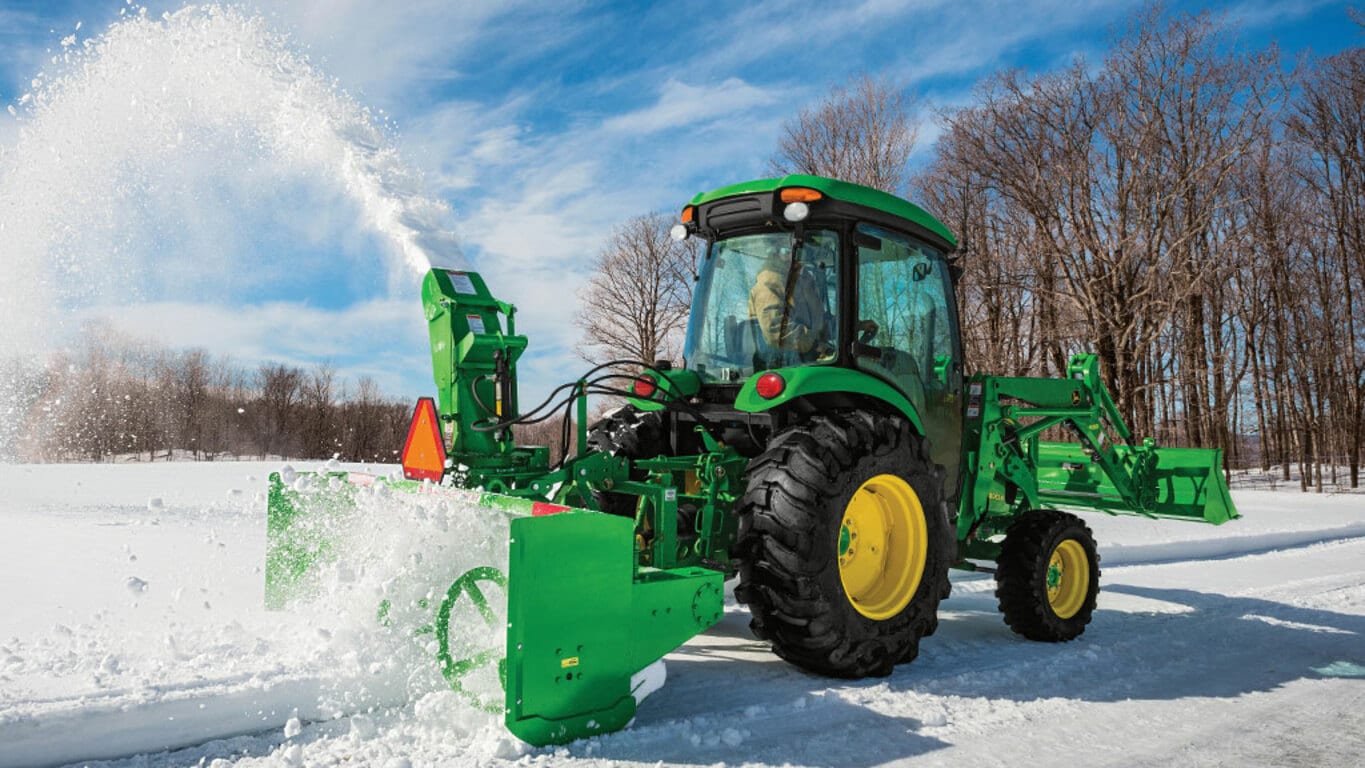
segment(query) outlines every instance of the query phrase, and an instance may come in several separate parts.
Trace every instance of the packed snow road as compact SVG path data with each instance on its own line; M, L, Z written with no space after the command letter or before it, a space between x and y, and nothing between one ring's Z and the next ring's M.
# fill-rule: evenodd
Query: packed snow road
M626 764L871 766L892 763L1013 765L1058 760L1089 765L1358 765L1365 750L1365 496L1306 496L1293 492L1234 492L1243 520L1221 527L1088 517L1101 546L1103 590L1094 622L1079 640L1059 646L1027 642L1011 634L997 614L990 577L958 574L937 634L923 643L920 658L886 679L848 682L808 676L778 660L748 634L746 611L730 604L722 624L667 657L668 684L643 704L631 730L555 749L531 750L444 687L422 648L390 646L370 633L372 610L327 615L271 614L260 609L264 535L263 482L271 464L0 466L0 595L0 766L37 766L106 760L109 766Z

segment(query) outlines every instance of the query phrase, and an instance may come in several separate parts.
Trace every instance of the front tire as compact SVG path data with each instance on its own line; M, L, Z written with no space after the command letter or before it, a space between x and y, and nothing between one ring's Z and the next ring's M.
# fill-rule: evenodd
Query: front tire
M927 443L901 418L851 411L818 415L773 437L766 450L749 464L746 492L740 504L740 585L735 595L750 606L754 634L771 642L777 656L818 674L850 678L888 675L896 664L915 659L920 639L935 630L937 606L950 590L947 571L956 549L942 495L942 469L930 461Z
M1034 510L1024 514L1008 529L997 563L997 598L1006 622L1014 632L1032 640L1048 642L1064 642L1079 636L1091 620L1099 590L1099 559L1091 530L1077 516L1052 510Z
M588 446L592 451L603 452L633 460L654 458L667 452L667 437L660 413L642 411L630 405L625 405L590 427L588 434ZM633 519L636 514L637 496L607 491L593 491L592 493L600 511ZM647 473L632 466L631 480L644 480Z

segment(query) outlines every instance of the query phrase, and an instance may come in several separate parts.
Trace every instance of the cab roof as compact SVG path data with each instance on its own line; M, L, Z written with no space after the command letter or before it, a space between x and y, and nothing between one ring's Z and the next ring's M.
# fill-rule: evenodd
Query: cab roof
M804 187L814 189L831 199L876 210L888 215L905 219L939 236L956 248L957 240L951 231L932 215L907 200L875 189L852 183L812 175L794 174L781 177L754 180L726 186L712 191L697 194L689 203L695 206L734 196L771 192L788 187Z

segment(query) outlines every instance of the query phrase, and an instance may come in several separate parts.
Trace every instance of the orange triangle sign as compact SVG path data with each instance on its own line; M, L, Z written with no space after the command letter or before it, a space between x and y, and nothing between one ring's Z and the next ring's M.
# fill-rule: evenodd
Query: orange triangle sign
M430 396L418 399L402 453L402 466L406 479L440 482L445 472L446 453L439 428L439 421L434 401Z

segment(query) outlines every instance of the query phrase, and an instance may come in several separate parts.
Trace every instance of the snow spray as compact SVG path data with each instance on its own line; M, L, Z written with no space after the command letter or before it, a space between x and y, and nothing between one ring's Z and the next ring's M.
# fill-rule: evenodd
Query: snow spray
M23 367L72 338L83 309L166 297L191 302L222 297L224 285L283 267L280 256L233 249L231 243L247 226L252 201L285 191L302 198L299 227L328 227L328 221L310 222L319 196L332 195L354 207L360 221L346 224L374 234L388 251L390 287L406 289L431 266L459 266L463 261L454 237L449 205L422 192L422 178L399 159L385 122L341 90L260 17L236 8L210 4L155 17L135 5L99 36L78 41L75 33L59 41L47 66L7 109L16 129L7 145L0 145L0 362L28 358ZM0 423L0 438L12 437L14 413L24 409L8 376L0 378Z
M339 673L344 689L327 691L344 702L389 705L454 692L464 714L457 718L466 729L499 722L503 696L500 662L505 656L506 596L504 589L508 558L509 516L476 505L477 494L417 494L394 491L382 483L347 491L339 477L325 474L296 474L287 468L281 474L296 493L297 505L318 504L326 513L307 516L310 533L327 542L327 557L318 563L307 591L286 610L314 628L326 628L326 639L313 651L294 649L319 666ZM365 683L358 692L352 682L358 680Z

